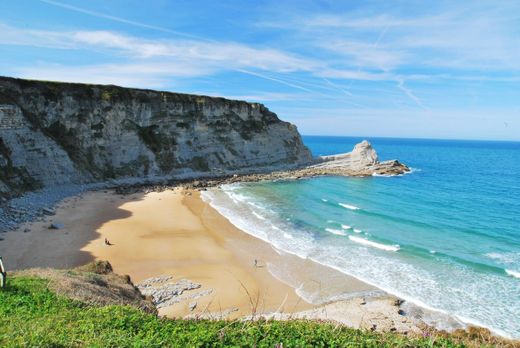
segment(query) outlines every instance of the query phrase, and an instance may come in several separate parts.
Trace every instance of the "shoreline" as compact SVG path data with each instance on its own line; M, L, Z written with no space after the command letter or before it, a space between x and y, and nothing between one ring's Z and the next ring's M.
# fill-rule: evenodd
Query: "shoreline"
M183 180L179 185L167 184L155 184L138 182L126 185L108 188L103 186L78 190L52 206L53 215L46 214L25 222L18 223L16 229L0 233L0 254L6 255L5 248L6 244L13 243L26 250L21 254L31 254L31 263L21 263L22 268L43 267L70 268L83 265L95 259L80 247L78 251L78 244L86 244L84 240L102 239L96 229L101 225L100 221L128 217L119 207L129 201L136 201L149 194L162 193L173 190L182 190L193 193L198 197L201 191L218 187L223 181L227 184L244 182L242 175L219 179ZM512 339L509 335L485 326L471 319L457 317L431 307L414 299L408 299L398 294L393 294L370 283L329 266L313 260L304 260L294 254L284 253L300 260L313 264L327 271L324 273L337 272L342 277L353 279L374 289L375 294L371 295L369 289L359 293L352 291L340 300L332 300L335 310L339 307L344 307L345 303L373 296L384 309L379 311L376 316L383 315L388 318L388 314L396 320L404 316L392 316L403 308L407 314L403 317L412 320L397 332L421 331L434 329L452 331L473 326L487 329L497 336ZM275 319L302 318L335 321L356 328L371 328L364 323L348 321L346 313L353 308L343 308L337 316L330 315L330 301L312 305L308 302L306 311L303 306L288 311L276 313L263 308L262 316ZM45 237L31 242L30 233L26 230L54 231L48 229L49 222L57 221L70 213L76 218L81 217L78 221L86 225L77 232L83 232L82 238L71 243L61 238L53 238L51 233L45 233ZM232 226L239 234L248 236L258 243L266 245L273 251L280 252L267 241L262 240L236 227L208 203L204 202L218 216ZM56 247L67 250L58 256L50 255L32 255L31 251L36 245L51 249ZM272 278L294 290L301 303L305 302L297 286L271 273ZM225 315L229 319L241 317L251 312L244 309L237 311L233 310ZM102 202L91 197L100 194L113 195L108 201ZM92 215L84 216L85 208L95 206L102 203ZM270 180L253 175L247 177L247 181ZM74 262L61 262L63 255L73 256ZM389 331L392 325L385 325L377 331ZM219 318L213 313L205 313L205 318ZM394 304L395 300L406 300L403 306ZM193 317L193 313L183 310L186 318ZM296 180L297 178L286 177L281 180ZM183 311L173 310L172 312L177 314ZM21 237L12 239L13 234ZM11 263L7 270L13 270ZM323 311L329 308L329 314ZM107 210L113 212L107 215ZM78 209L83 211L78 213Z
M354 298L381 297L391 298L402 303L398 306L405 311L407 316L414 316L420 326L428 326L436 329L450 332L459 329L465 329L471 326L483 328L489 330L494 334L508 339L512 339L510 336L500 330L491 328L475 320L461 317L433 307L420 300L406 296L402 294L394 292L390 289L386 289L360 277L350 274L344 270L321 262L311 258L304 258L296 253L287 250L277 249L280 252L289 254L303 262L317 265L325 270L325 273L335 272L348 279L353 280L365 285L367 288L358 293L354 292L341 293L340 289L330 289L334 294L332 298L323 300L323 296L317 298L317 303L310 301L320 306L327 307L328 304L335 302L340 302L346 299ZM247 231L247 229L238 227L240 231L249 235L256 239L268 244L275 248L269 241ZM212 207L233 224L230 217L227 216L215 206L208 202ZM283 319L283 316L277 315L271 315L270 318ZM292 287L298 288L293 282Z
M169 276L176 282L186 279L201 286L187 290L170 305L159 309L160 315L172 317L227 318L264 316L285 319L293 317L335 321L353 327L383 331L420 332L424 324L419 320L400 314L400 303L396 297L381 293L374 287L326 266L275 249L269 244L238 229L201 198L199 191L177 188L172 190L124 195L111 191L92 191L65 200L56 209L56 214L35 222L22 225L19 230L4 234L6 240L0 241L0 249L9 270L32 267L47 267L68 268L82 265L94 260L109 260L117 273L129 275L138 287L144 279ZM302 291L317 292L320 297L327 297L326 291L352 294L350 298L316 305L306 302L297 292ZM271 267L282 264L296 278L291 281L274 276ZM47 228L51 222L63 224L63 228L53 230ZM104 238L108 239L112 246L103 245ZM5 248L14 244L17 248ZM321 287L324 282L330 285Z

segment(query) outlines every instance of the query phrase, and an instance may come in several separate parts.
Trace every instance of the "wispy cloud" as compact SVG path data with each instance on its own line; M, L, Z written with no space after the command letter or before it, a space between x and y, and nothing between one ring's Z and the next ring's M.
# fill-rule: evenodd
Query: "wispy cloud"
M512 2L498 4L491 2L460 2L455 4L432 6L431 11L406 16L399 12L397 5L395 13L378 13L377 8L369 8L364 12L356 11L339 14L317 14L303 17L299 16L260 24L268 27L273 26L291 33L297 34L299 39L345 56L366 67L383 66L397 68L405 66L464 69L479 69L484 68L494 71L515 69L520 72L520 19L518 15L519 5ZM383 29L388 31L378 45L374 46L367 38L376 37Z
M189 40L147 40L108 31L86 31L64 32L43 31L20 29L0 24L3 34L0 38L0 44L26 45L42 47L71 49L102 48L109 49L129 57L145 59L152 58L168 58L195 61L213 66L217 65L223 68L233 68L246 67L279 72L287 72L299 70L310 70L319 64L311 60L298 57L275 49L265 48L256 48L246 45L230 42L205 42Z
M255 94L224 94L217 92L213 92L202 91L194 93L198 94L204 94L209 96L222 97L229 99L238 100L244 100L254 102L264 102L285 101L289 101L300 100L302 97L309 96L308 94L303 95L296 93L282 93L264 92L260 91L256 92L252 92Z
M124 60L117 63L67 66L60 64L41 65L20 68L23 76L31 76L47 79L52 77L68 80L103 83L109 77L114 79L113 83L126 84L130 81L147 84L160 81L168 77L195 77L214 74L225 71L233 71L277 82L295 88L311 92L308 88L277 78L264 75L262 71L274 73L289 73L295 71L310 71L322 63L270 48L259 48L232 42L213 42L177 39L179 40L165 39L149 40L108 31L77 31L65 32L30 30L17 28L0 23L3 34L0 38L0 44L29 46L62 49L89 50L106 50Z
M298 57L275 49L265 48L256 48L242 44L230 42L204 42L189 40L146 40L105 31L86 31L72 33L70 39L80 45L84 44L111 49L119 50L132 57L146 58L165 57L203 61L212 64L222 64L222 67L250 67L258 69L280 72L287 72L301 70L310 70L319 64L314 61Z

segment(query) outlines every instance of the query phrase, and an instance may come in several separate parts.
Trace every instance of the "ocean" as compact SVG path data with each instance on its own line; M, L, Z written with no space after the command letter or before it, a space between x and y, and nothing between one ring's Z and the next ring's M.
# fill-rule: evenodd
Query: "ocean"
M381 160L397 159L414 169L412 173L400 176L358 178L336 177L321 177L292 181L281 181L225 185L220 190L207 191L202 197L240 229L270 243L280 250L308 258L357 278L416 304L448 314L462 321L487 327L504 336L520 338L520 142L508 142L373 138L365 138L372 143ZM304 136L304 142L316 156L348 152L364 138Z

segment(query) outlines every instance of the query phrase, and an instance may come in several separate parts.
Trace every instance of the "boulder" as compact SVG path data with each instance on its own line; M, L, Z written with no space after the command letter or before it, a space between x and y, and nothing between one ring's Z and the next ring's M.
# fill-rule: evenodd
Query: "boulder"
M65 226L61 223L51 223L49 227L49 229L54 229L58 230L63 228Z
M42 211L43 214L51 216L55 215L55 214L54 210L53 210L49 208L43 208Z
M191 302L190 301L189 306L190 311L196 310L195 309L197 306L197 302L193 301L195 302Z

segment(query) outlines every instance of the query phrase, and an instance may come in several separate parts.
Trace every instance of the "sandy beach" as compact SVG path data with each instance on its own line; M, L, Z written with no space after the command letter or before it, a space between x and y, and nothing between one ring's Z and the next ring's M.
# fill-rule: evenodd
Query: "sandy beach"
M281 252L270 245L238 229L201 199L198 191L179 188L160 192L119 195L111 191L93 191L65 200L57 207L55 215L20 227L18 231L8 232L0 243L0 252L9 270L37 267L69 268L82 265L94 260L108 260L118 274L128 274L135 283L154 277L171 277L171 282L187 279L201 287L186 293L193 294L174 304L159 308L159 314L170 317L185 317L234 318L256 314L276 313L275 318L285 319L291 316L334 320L355 327L372 327L377 323L380 328L395 327L398 321L400 332L409 330L416 325L398 314L395 299L356 279L311 261ZM59 229L49 229L51 222L64 225ZM106 238L111 245L104 244Z

